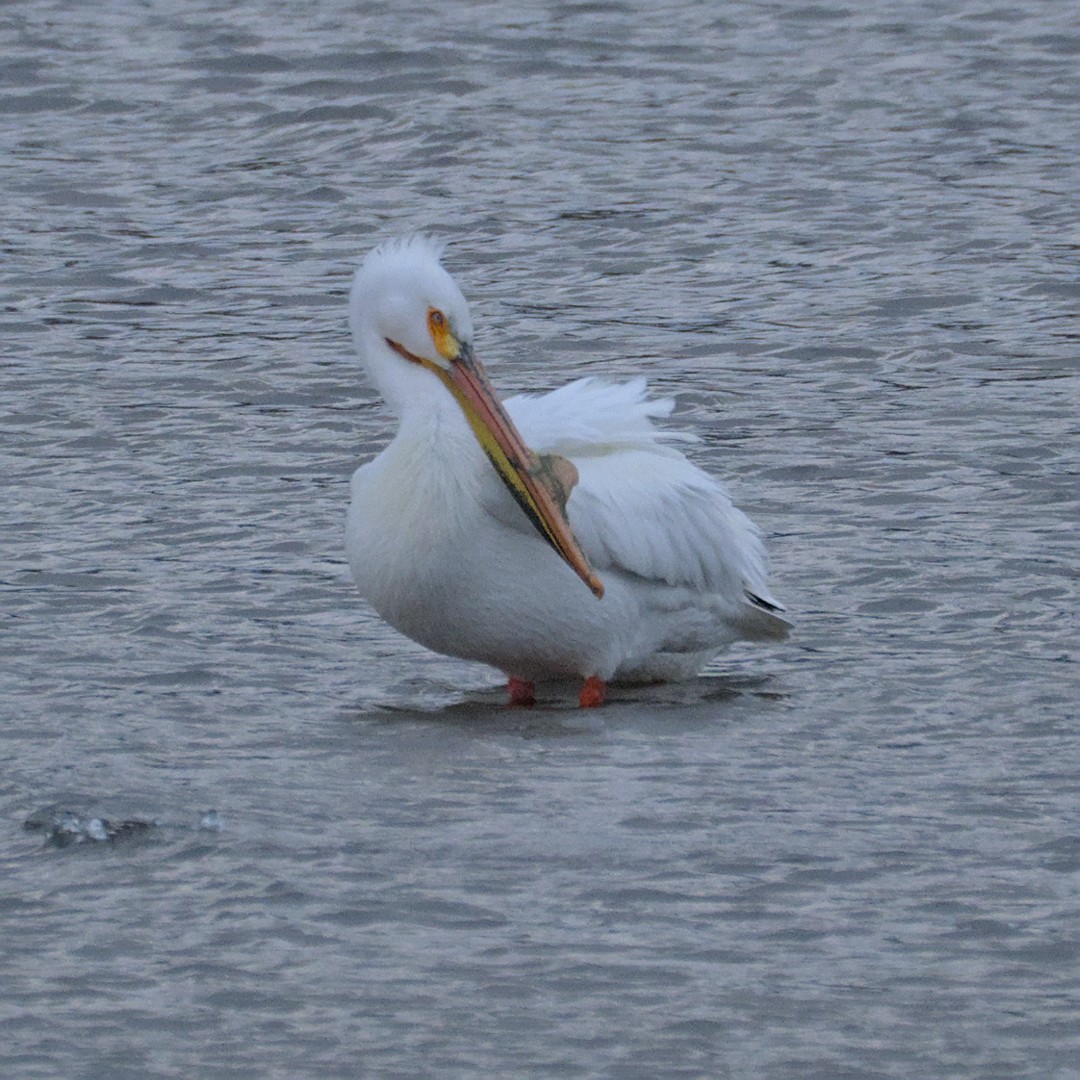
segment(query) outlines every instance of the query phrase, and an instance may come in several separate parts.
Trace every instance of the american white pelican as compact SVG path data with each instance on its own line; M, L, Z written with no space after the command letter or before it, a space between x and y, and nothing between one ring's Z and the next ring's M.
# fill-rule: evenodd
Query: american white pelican
M758 530L715 481L664 440L681 437L655 429L651 418L669 415L671 400L648 400L643 378L618 385L584 378L546 394L515 396L501 403L472 350L473 328L468 305L454 280L440 265L440 248L426 238L387 242L370 253L354 277L349 314L355 345L373 382L401 422L396 436L384 450L353 474L346 544L354 581L382 618L410 638L437 652L491 665L507 674L512 704L532 704L535 681L582 677L581 706L600 705L606 682L667 680L691 677L721 648L738 639L782 639L790 629L766 586L766 556Z

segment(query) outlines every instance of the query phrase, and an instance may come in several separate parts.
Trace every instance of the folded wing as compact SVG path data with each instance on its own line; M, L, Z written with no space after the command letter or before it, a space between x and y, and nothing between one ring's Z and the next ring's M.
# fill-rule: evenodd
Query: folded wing
M746 637L785 637L789 624L777 614L783 608L768 594L767 561L759 530L733 503L721 484L689 461L671 442L693 441L693 437L656 428L652 420L669 415L674 405L670 399L648 400L644 378L617 385L584 378L545 395L521 395L507 400L505 405L528 445L537 452L559 454L573 461L580 478L566 505L571 524L591 564L601 574L612 569L650 581L722 596L730 602ZM503 521L529 524L494 497L489 508Z

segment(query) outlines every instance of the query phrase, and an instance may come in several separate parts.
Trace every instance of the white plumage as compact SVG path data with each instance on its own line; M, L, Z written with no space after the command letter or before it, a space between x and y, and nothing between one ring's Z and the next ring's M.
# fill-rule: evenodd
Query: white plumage
M643 378L620 384L585 378L543 395L522 395L506 400L510 436L483 412L494 393L471 353L472 328L466 303L429 241L420 239L384 245L369 255L355 277L350 318L358 350L378 388L400 417L394 441L354 474L346 540L352 575L362 593L390 625L437 652L493 665L521 684L572 675L591 680L594 686L610 680L680 679L694 675L713 654L737 639L783 638L789 630L766 586L766 556L759 532L717 481L691 463L671 442L692 437L658 429L653 421L671 413L672 401L648 399ZM566 502L563 485L544 479L530 451L571 461L578 478ZM604 588L599 600L583 582L598 579ZM576 562L574 536L588 566ZM539 487L536 515L530 491ZM557 537L544 538L549 524Z

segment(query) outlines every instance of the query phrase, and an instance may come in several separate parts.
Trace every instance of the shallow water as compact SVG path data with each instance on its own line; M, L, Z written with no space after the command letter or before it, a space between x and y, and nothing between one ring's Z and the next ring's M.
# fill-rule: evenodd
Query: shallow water
M352 6L331 0L287 15L275 4L15 5L0 19L3 176L0 682L0 1060L4 1077L592 1076L596 1077L1080 1077L1080 742L1076 730L1076 586L1080 37L1060 5L743 3ZM723 477L770 538L776 590L797 623L791 643L733 649L695 684L621 692L602 712L580 714L561 696L528 713L506 711L493 673L428 654L387 630L350 591L341 543L349 473L393 424L358 374L344 320L350 270L377 239L423 227L451 241L446 260L472 300L480 352L505 392L553 387L581 373L647 374L703 439L694 456ZM64 814L148 826L65 844L23 820Z

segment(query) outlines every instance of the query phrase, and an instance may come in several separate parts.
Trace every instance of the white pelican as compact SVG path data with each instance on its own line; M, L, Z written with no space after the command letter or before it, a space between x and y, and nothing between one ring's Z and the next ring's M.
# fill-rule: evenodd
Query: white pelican
M436 652L491 665L508 675L511 704L533 704L536 681L570 677L582 678L581 706L601 705L606 682L691 678L718 650L738 639L783 639L790 628L766 587L766 557L758 530L732 502L723 487L663 440L681 437L656 430L651 418L670 414L671 400L647 400L643 378L617 385L585 378L543 395L519 395L501 403L472 350L473 328L468 306L456 283L440 264L441 249L425 238L384 243L369 254L355 275L349 303L354 343L376 387L400 420L397 435L381 453L353 474L347 529L348 556L355 584L384 620L401 632Z

